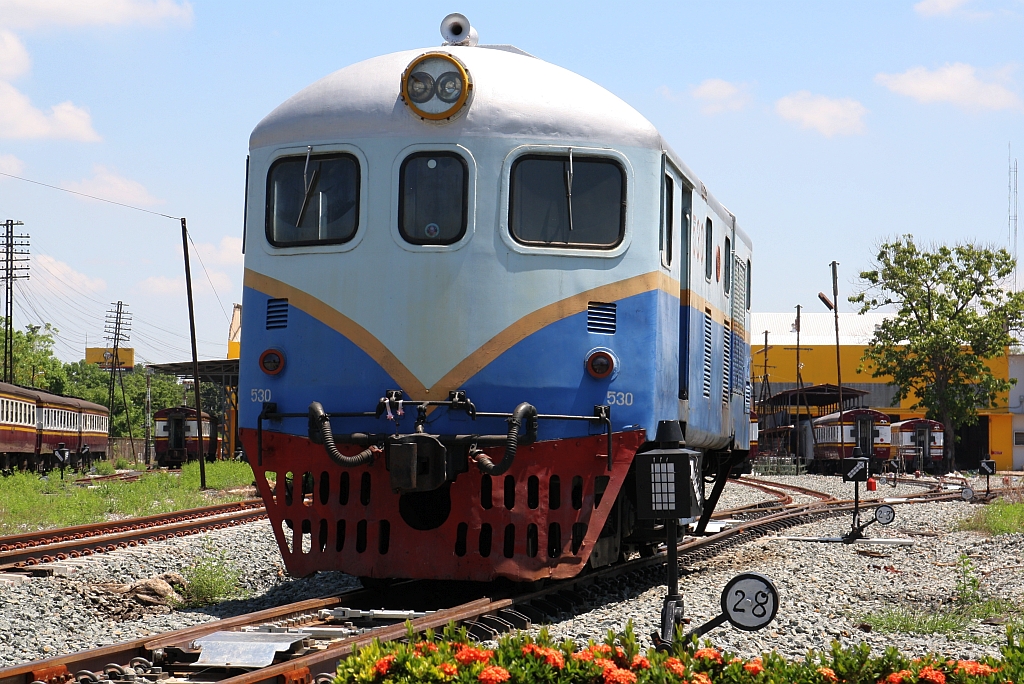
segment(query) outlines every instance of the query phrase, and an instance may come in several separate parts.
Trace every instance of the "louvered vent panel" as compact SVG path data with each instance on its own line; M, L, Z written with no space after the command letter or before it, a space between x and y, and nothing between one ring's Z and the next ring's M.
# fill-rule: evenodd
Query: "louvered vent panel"
M288 299L271 299L267 301L266 320L266 330L287 328L288 322L288 310L289 308Z
M752 388L750 382L745 382L744 397L744 409L745 413L749 413L751 409L751 398Z
M706 309L704 319L703 363L703 389L702 393L704 397L710 398L711 394L711 373L712 324L711 311Z
M729 324L727 321L724 326L723 337L724 342L723 347L723 371L722 400L723 404L728 404L730 391L732 362L732 336Z
M612 303L588 302L588 308L587 327L588 332L609 335L616 333L616 304Z
M744 261L737 258L734 266L732 319L733 327L738 335L743 335L745 327L746 301L746 265Z

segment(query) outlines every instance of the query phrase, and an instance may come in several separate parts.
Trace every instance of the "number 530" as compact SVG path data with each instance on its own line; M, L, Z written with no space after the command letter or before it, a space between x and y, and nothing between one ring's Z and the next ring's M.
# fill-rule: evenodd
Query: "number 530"
M263 403L271 400L271 389L251 389L251 401L257 403Z
M622 392L608 391L606 394L606 403L609 405L614 405L629 406L633 405L634 398L632 392Z

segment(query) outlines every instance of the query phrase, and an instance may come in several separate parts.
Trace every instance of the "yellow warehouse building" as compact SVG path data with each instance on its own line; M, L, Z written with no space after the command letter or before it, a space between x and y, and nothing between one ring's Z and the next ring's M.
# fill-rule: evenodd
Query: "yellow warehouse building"
M1024 357L1013 355L991 360L990 367L998 377L1019 379L1008 395L1001 396L996 407L980 409L977 424L962 427L957 431L956 460L959 468L976 469L980 459L990 457L995 460L999 470L1024 470ZM839 349L843 386L866 391L861 404L890 415L892 421L925 416L924 412L910 410L914 398L909 397L895 406L891 405L896 392L888 377L872 378L871 367L862 360L864 352L877 327L889 314L871 314L839 313ZM762 394L761 380L765 372L765 359L767 355L769 387L772 393L795 388L797 384L797 344L796 311L788 313L752 313L751 338L753 396L758 399ZM803 312L801 316L799 361L804 386L837 382L836 339L833 313ZM765 355L765 331L768 348Z

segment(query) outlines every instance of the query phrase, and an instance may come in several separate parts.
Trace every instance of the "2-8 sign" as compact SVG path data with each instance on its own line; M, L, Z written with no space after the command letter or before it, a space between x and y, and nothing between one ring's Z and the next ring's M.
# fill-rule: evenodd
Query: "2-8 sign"
M746 631L756 631L770 623L775 617L778 611L778 592L771 580L758 573L743 573L733 578L724 588L721 598L721 605L723 613L731 624L738 629Z

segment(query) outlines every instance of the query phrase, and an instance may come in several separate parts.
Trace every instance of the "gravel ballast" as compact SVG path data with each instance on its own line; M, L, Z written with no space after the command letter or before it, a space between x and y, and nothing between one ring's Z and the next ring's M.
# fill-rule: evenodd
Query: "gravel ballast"
M339 572L320 573L298 580L287 575L269 521L263 520L243 525L94 556L72 562L76 570L67 576L36 577L17 584L0 584L0 667L71 653L303 600L325 596L359 586L358 579ZM202 608L170 610L158 605L151 613L130 621L117 616L123 602L98 589L98 585L113 583L126 584L186 568L204 555L219 555L222 551L229 564L241 571L240 586L246 597ZM104 603L92 601L98 595Z
M773 649L788 657L802 657L808 649L827 649L834 639L845 645L865 642L877 652L892 644L911 657L935 651L958 659L996 653L1005 639L1005 626L982 624L978 619L956 636L866 632L863 617L892 607L933 608L955 596L958 571L956 563L961 554L969 555L986 594L1024 606L1024 571L1008 567L1024 565L1024 533L988 538L973 532L956 531L959 522L973 513L976 505L959 502L896 506L896 521L888 527L870 525L866 536L911 538L914 546L849 545L791 541L769 536L734 548L716 557L685 568L680 584L687 615L696 627L719 614L721 591L730 578L744 571L757 571L770 577L781 595L777 620L760 632L747 633L724 625L705 636L719 647L749 658ZM629 596L606 596L604 606L548 627L553 637L602 640L608 630L622 631L631 618L642 643L649 646L651 632L660 631L660 615L665 586L616 590ZM811 488L841 498L852 498L853 485L835 477L806 476L759 478ZM786 529L780 536L841 536L851 528L849 515ZM730 482L722 496L728 507L770 499L770 495ZM862 484L862 497L909 497L926 490L919 486L880 487L878 492L866 492Z
M934 650L956 658L998 653L1005 627L975 623L955 638L862 632L863 615L894 606L928 606L954 595L957 572L955 563L962 552L969 554L987 593L1024 606L1024 572L1006 567L1024 564L1024 533L986 539L977 533L954 531L959 521L976 510L972 503L951 503L897 506L897 519L890 527L870 526L869 535L914 538L914 547L900 547L802 543L767 537L733 548L722 555L685 568L681 583L687 613L695 626L717 615L721 589L735 573L752 570L769 575L779 589L782 601L777 620L762 632L742 633L726 625L707 635L718 646L749 657L773 649L786 656L801 656L810 648L826 648L834 638L846 644L867 642L875 651L891 644L914 656ZM76 570L67 576L35 577L19 583L0 583L0 667L61 655L338 592L359 586L357 579L339 572L322 573L301 580L287 576L268 520L235 527L99 555L75 562ZM124 606L98 587L109 583L126 584L184 570L202 554L222 553L240 571L245 597L205 608L172 610L156 605L145 614L117 613ZM598 608L548 627L554 638L602 639L609 628L620 632L631 618L644 646L658 626L665 587L619 587ZM800 485L849 499L853 487L836 478L802 476L762 478ZM718 507L731 508L774 499L771 494L730 481ZM850 526L848 516L788 529L783 535L841 536ZM925 491L919 487L902 485L895 489L888 487L866 496L907 496ZM857 554L868 549L882 557ZM796 501L811 500L790 491Z

